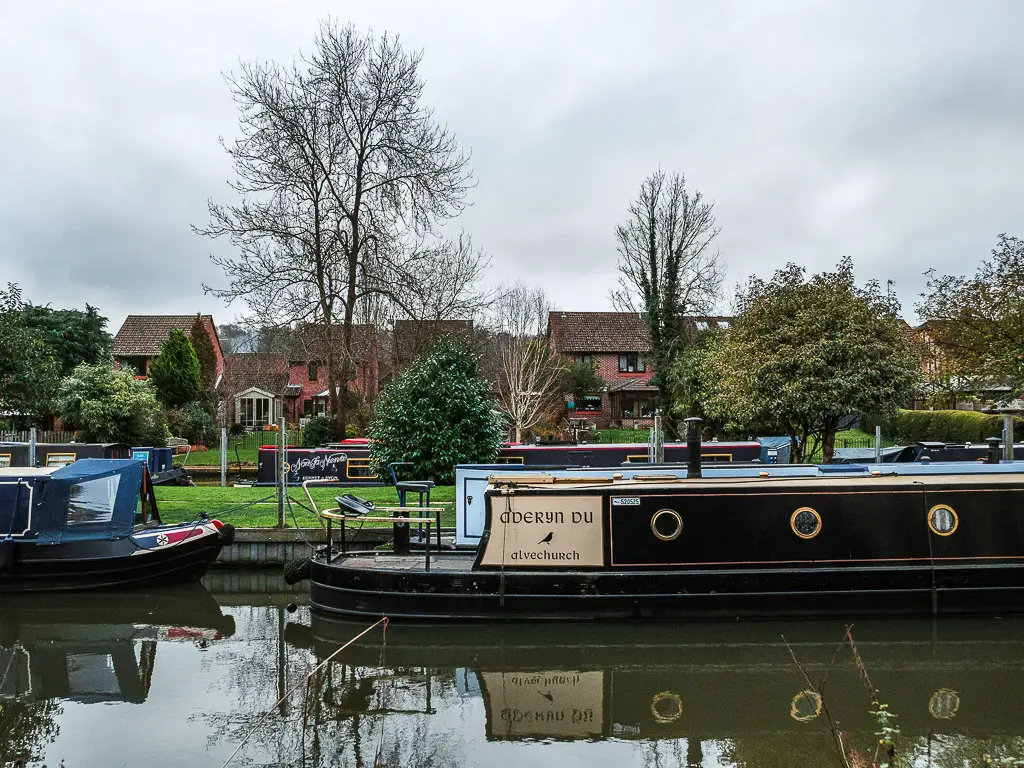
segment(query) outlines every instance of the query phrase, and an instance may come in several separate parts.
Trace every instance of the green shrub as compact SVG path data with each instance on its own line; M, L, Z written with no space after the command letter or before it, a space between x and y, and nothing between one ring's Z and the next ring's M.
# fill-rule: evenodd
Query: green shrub
M862 429L869 432L874 430L875 425L880 425L883 436L904 443L931 441L953 444L979 443L990 437L1000 437L1002 430L1002 416L969 411L947 410L921 411L911 410L899 410L892 418L879 419L865 417L862 421ZM1024 432L1024 421L1015 417L1014 436L1019 438Z
M206 407L201 402L190 402L178 409L170 409L164 414L169 429L174 436L185 438L193 445L209 445L216 442L217 434L217 429L212 417Z
M312 448L336 441L337 437L337 432L335 423L331 418L324 416L319 416L309 420L303 430L303 437L302 446L308 448Z
M82 440L88 442L122 442L137 446L162 446L166 444L167 427L153 387L149 381L136 379L131 370L114 370L110 361L93 365L83 363L75 368L71 374L60 382L54 403L56 414L72 429L79 431Z
M229 428L229 434L232 436L239 437L245 434L246 430L244 424L236 422L231 424Z

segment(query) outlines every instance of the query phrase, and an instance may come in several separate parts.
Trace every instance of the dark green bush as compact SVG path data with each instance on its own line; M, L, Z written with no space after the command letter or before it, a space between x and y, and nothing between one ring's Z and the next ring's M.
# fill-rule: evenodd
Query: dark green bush
M170 409L165 412L165 419L169 429L174 436L186 438L191 445L209 445L217 443L218 431L212 417L206 407L201 402L192 402L176 409Z
M237 437L244 435L246 430L245 426L241 423L236 422L231 424L229 428L229 435Z
M331 418L324 416L320 416L309 420L303 430L303 447L312 448L336 441L337 437L337 432L335 423Z
M1002 430L1002 416L968 411L948 410L923 411L900 410L893 417L882 419L862 418L862 429L872 433L876 424L880 425L884 437L903 443L933 441L953 444L982 442L988 437L1000 437ZM1024 437L1024 421L1018 418L1015 422L1015 438Z

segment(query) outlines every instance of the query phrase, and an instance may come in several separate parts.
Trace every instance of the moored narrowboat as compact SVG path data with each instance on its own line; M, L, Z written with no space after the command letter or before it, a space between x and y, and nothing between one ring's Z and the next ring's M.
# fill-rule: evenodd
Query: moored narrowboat
M350 552L344 543L317 551L310 564L311 608L325 614L444 619L605 619L979 613L1006 613L1024 610L1024 470L1024 465L926 467L919 473L873 469L792 474L704 477L696 460L682 473L652 471L627 477L613 470L559 478L547 473L492 472L484 496L485 520L478 546L465 551L441 551L427 539L426 551ZM336 511L321 513L337 527L373 513L349 500Z
M35 591L62 591L173 583L199 579L216 558L222 547L233 540L234 527L202 516L189 523L162 525L145 462L128 459L81 459L63 468L0 468L0 593Z

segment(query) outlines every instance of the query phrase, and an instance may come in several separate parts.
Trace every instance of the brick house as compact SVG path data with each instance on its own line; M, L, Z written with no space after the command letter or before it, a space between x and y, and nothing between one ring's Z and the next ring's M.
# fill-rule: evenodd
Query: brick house
M291 400L290 407L286 407L286 418L297 422L299 418L326 415L329 410L329 395L325 346L326 335L322 326L307 326L295 332L288 354L288 380L286 397ZM377 396L380 384L380 360L378 332L375 326L368 324L360 324L352 326L352 350L354 359L355 375L349 387L369 403ZM337 348L341 347L341 328L334 328L333 336L337 337Z
M302 418L329 414L329 389L322 331L312 326L297 330L289 340L287 353L237 353L226 356L226 372L220 389L222 402L227 406L223 417L229 423L239 423L251 429L274 423L282 417L290 424L298 424ZM366 400L372 400L377 394L379 382L379 366L376 328L369 325L353 326L353 351L355 358L355 377L350 387Z
M148 377L149 367L153 358L159 354L161 347L173 330L182 330L188 335L197 315L129 315L120 328L114 338L112 351L115 367L132 367L140 377ZM217 359L217 378L224 373L224 357L214 321L211 315L199 315L210 337Z
M548 340L552 349L578 362L589 361L595 365L599 376L605 383L603 391L591 393L575 403L570 415L594 421L599 428L617 427L640 428L651 425L657 388L649 383L655 369L647 358L650 353L649 333L641 314L620 312L568 312L554 311L549 313ZM693 316L683 319L688 327L698 332L729 327L732 318Z

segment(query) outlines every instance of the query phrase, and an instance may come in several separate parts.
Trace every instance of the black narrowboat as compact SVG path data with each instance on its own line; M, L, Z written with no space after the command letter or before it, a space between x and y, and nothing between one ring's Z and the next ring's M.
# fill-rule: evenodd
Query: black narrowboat
M338 510L321 513L330 523L342 523L341 551L328 544L310 561L311 609L325 614L473 620L602 619L616 620L851 615L927 615L1024 611L1024 471L984 472L954 465L930 474L903 474L876 469L868 473L828 473L812 476L775 475L703 477L699 460L690 462L685 476L657 471L625 477L611 469L603 476L561 478L524 472L491 475L485 495L484 532L477 547L467 552L441 551L428 538L426 552L408 552L406 522L397 522L395 552L346 552L344 524L371 514L372 506L340 498ZM701 456L697 438L691 455Z
M609 467L632 463L648 463L648 443L540 444L512 444L503 445L499 451L498 463L532 466ZM762 456L762 445L757 441L736 442L708 442L702 446L702 461L731 463L758 461ZM688 461L689 455L686 442L670 442L664 444L664 463L682 463Z
M123 443L36 443L34 464L30 460L30 444L23 442L1 442L0 447L0 469L11 467L41 467L60 468L83 458L123 459L132 457L132 447Z
M163 584L199 579L216 558L223 546L233 541L234 527L202 516L189 523L162 525L145 462L128 459L81 459L62 468L0 468L0 593L94 589Z

